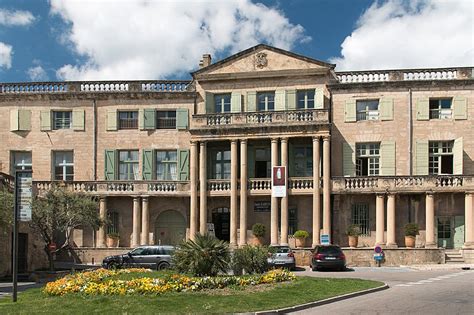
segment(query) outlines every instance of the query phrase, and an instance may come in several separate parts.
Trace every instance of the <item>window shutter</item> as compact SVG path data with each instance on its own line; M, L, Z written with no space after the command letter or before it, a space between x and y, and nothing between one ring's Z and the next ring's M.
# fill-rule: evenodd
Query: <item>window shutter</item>
M115 150L105 150L105 166L104 164L105 172L105 180L115 180L116 178L116 171L117 151Z
M315 89L314 109L324 109L324 89L321 87L319 87Z
M417 120L429 120L429 99L427 98L421 98L417 99L416 107L417 115Z
M290 110L295 110L296 108L297 97L296 94L296 90L286 90L286 101L287 109Z
M278 111L284 111L286 108L285 100L286 102L285 90L276 90L275 93L275 110Z
M52 129L51 126L51 111L47 110L49 111L41 111L40 114L40 130L43 131L48 131Z
M20 130L19 127L19 110L17 109L14 109L10 110L10 131L16 131Z
M235 113L237 112L241 112L241 93L239 92L232 92L231 95L231 112Z
M144 180L152 180L154 177L154 164L155 166L154 159L155 155L153 149L143 149L143 153L142 174Z
M144 130L145 128L144 123L145 125L144 111L143 109L139 109L138 112L138 124L139 130Z
M117 122L118 118L117 115L117 110L113 109L111 110L107 110L107 131L114 131L118 129L117 126Z
M453 149L453 173L456 175L463 175L463 138L461 137L462 138L455 139Z
M188 127L188 109L186 108L178 108L176 111L176 128L179 130L187 129Z
M350 177L354 176L356 175L355 170L355 144L343 143L343 176Z
M179 168L178 179L181 181L185 181L189 180L189 150L179 150L177 151L178 155L178 170Z
M73 130L80 131L84 131L85 129L85 111L82 109L74 109L72 113L72 124Z
M396 152L395 141L382 141L380 147L381 162L380 165L380 175L385 176L395 176L396 168Z
M248 145L248 157L247 155L248 161L247 160L248 169L248 178L254 178L255 176L255 147Z
M293 145L289 142L288 143L288 176L290 177L295 176L294 171L295 167L294 166L295 161L294 160L294 149Z
M429 171L429 149L428 140L416 140L415 148L415 152L414 175L428 175Z
M393 99L391 98L381 98L379 102L379 106L380 120L393 120Z
M19 112L19 130L23 131L27 131L31 130L31 111L29 110L24 110L20 109Z
M149 109L144 109L144 129L148 130L152 130L156 129L156 110L153 108L147 108Z
M457 120L462 120L467 119L467 98L462 96L457 96L453 98L453 105L454 119Z
M346 100L345 107L345 122L355 122L356 120L356 100L354 99L349 99L351 100Z
M247 112L255 112L257 107L257 95L256 91L248 91L247 94Z
M215 107L214 94L209 92L205 92L205 107L206 113L214 113L215 111Z

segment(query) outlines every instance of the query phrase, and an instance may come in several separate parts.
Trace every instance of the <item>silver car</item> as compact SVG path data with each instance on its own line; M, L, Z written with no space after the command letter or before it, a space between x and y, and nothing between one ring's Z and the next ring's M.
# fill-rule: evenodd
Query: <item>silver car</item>
M294 254L291 249L287 246L270 246L270 252L267 261L270 268L286 268L290 270L295 269L296 265Z
M174 246L140 246L125 254L105 257L102 264L103 267L108 269L133 267L146 268L161 270L171 267L172 262L171 259L171 255L174 250Z

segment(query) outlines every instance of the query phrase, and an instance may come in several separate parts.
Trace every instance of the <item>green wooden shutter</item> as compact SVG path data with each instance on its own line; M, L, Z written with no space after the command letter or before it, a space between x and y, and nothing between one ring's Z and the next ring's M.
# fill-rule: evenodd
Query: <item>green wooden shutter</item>
M72 124L73 130L80 131L84 131L85 129L85 111L82 109L74 109L72 113Z
M183 130L188 128L188 109L186 108L178 108L176 111L176 128L179 130Z
M345 101L345 122L355 122L356 120L356 100L354 99L350 99Z
M20 109L18 113L19 113L18 118L19 118L18 122L19 126L19 130L23 131L27 131L31 130L31 112L30 110L26 110Z
M107 110L107 131L114 131L118 129L117 127L118 113L116 109Z
M139 130L144 130L145 128L145 122L144 111L143 109L139 109L138 112L138 126Z
M417 98L416 108L417 116L416 114L417 120L429 120L429 99L427 98L419 98L418 100Z
M324 89L321 87L319 87L315 89L314 104L314 108L317 109L324 109Z
M52 129L51 116L51 111L47 110L48 111L41 111L40 114L40 130L43 131L48 131Z
M19 110L17 109L12 109L14 110L10 110L10 131L18 131L19 129Z
M255 112L257 109L257 95L256 91L248 91L247 94L247 112Z
M453 98L453 107L454 119L457 120L462 120L467 119L467 98L462 96L457 96Z
M153 108L147 108L149 109L144 109L144 129L148 130L152 130L156 129L156 110Z
M428 140L416 140L415 147L415 152L414 171L414 175L428 175L429 171L429 145Z
M214 113L215 111L215 107L214 94L209 92L205 92L205 107L206 113Z
M248 162L247 160L248 170L248 178L254 178L255 176L255 147L250 145L248 145L248 150L247 154Z
M391 98L381 98L379 102L379 106L380 120L384 121L385 120L393 120L393 99Z
M355 170L355 144L343 143L343 176L351 177L356 175Z
M144 180L150 180L154 179L154 175L155 155L155 151L152 149L143 149L142 174Z
M385 176L395 176L396 166L396 152L395 141L382 141L380 145L380 171L380 175Z
M115 180L116 178L116 171L117 151L115 150L105 150L105 163L104 167L105 171L105 180Z
M453 173L457 175L463 175L463 138L461 137L462 138L455 139L453 149Z
M285 90L276 90L275 93L275 110L278 111L282 111L286 110L286 99Z
M295 110L297 101L296 90L286 90L286 101L287 109L290 110Z
M231 112L235 113L237 112L241 112L241 93L239 92L232 92L231 95Z
M177 151L178 155L178 168L179 172L178 175L178 179L181 181L185 181L189 180L189 159L190 151L188 150L179 150Z
M288 143L288 176L290 177L295 176L295 171L294 150L294 146L289 141Z

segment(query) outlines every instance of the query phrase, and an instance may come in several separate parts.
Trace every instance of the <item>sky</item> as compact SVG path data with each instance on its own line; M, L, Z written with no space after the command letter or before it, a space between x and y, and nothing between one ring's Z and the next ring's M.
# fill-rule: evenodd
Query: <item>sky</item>
M79 0L0 0L0 82L83 80L190 79L189 73L196 69L203 53L211 53L214 62L257 44L263 43L298 53L316 59L336 64L336 71L464 66L474 66L474 1L468 0Z

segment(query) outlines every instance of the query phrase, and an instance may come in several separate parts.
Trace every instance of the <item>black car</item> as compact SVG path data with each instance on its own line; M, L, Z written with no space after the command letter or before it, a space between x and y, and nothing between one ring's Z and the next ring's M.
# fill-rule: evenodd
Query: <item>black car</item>
M321 269L333 269L342 271L346 269L346 259L344 254L339 246L333 245L322 245L316 246L313 250L313 254L310 266L313 272Z
M174 246L142 246L137 248L136 248L129 252L124 254L105 257L102 263L103 267L108 269L133 267L144 268L148 268L160 270L169 268L171 265L171 255L174 249Z

